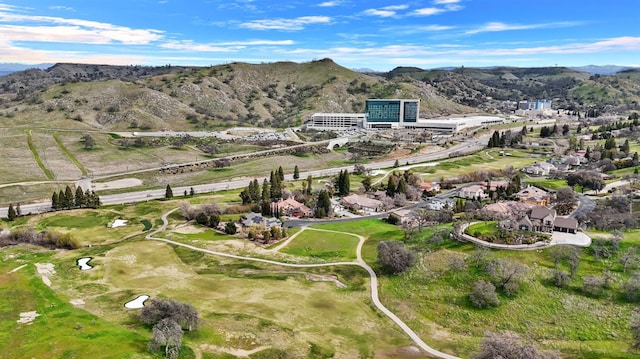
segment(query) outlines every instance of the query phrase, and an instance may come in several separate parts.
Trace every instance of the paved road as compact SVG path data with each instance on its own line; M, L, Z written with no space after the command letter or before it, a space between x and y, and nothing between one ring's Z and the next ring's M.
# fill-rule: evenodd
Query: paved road
M484 148L490 135L485 135L466 142L435 152L408 157L401 161L412 164L425 162L447 158L458 155L473 153ZM253 178L257 178L260 184L266 177L244 177L215 183L180 187L172 187L173 193L178 196L185 191L189 192L192 186L196 193L206 193L232 189L245 188ZM101 202L105 204L120 204L138 202L164 198L165 192L164 188L154 190L136 191L117 194L100 196ZM354 165L303 172L300 173L300 178L305 178L310 175L315 178L337 175L340 171L347 170L353 173ZM49 212L51 204L50 200L44 200L40 203L22 204L21 209L23 214ZM369 169L392 168L396 160L389 160L370 163L365 166ZM7 217L8 207L0 208L0 218ZM285 179L292 180L292 174L285 175ZM150 170L141 170L127 173L132 174Z
M337 266L343 265L358 266L364 269L369 273L371 284L371 298L374 305L402 329L414 342L417 346L427 353L435 357L445 359L459 359L458 357L438 351L427 344L407 325L397 316L383 305L379 299L378 288L378 279L374 270L368 265L364 261L361 256L362 247L365 241L364 237L352 233L321 230L327 232L341 233L354 236L360 239L357 248L357 260L353 262L340 262L316 264L297 264L273 261L265 259L241 256L209 250L154 236L159 232L165 230L168 224L167 217L172 213L177 210L177 208L164 213L162 217L163 225L146 236L147 239L159 241L201 252L219 256L241 260L251 261L296 268L307 268Z

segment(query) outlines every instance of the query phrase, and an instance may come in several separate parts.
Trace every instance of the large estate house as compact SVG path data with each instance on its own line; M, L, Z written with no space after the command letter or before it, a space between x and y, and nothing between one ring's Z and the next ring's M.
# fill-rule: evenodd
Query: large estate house
M576 219L567 217L557 217L555 210L549 209L545 207L537 206L531 209L526 215L516 220L516 228L520 230L530 231L545 232L549 233L555 231L569 233L576 233L578 229L578 222Z

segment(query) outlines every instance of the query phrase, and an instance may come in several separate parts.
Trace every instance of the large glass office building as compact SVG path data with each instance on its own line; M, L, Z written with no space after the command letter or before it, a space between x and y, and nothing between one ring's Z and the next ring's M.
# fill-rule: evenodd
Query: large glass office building
M365 116L366 120L365 125L366 128L405 128L404 123L413 123L417 122L419 115L419 99L370 99L366 101L365 112Z

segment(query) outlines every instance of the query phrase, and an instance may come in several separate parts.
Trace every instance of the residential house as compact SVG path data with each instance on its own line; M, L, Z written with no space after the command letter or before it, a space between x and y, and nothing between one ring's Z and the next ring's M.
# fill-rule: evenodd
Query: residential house
M571 233L575 234L578 230L578 222L575 218L561 217L557 217L554 222L554 231L567 233Z
M431 198L431 199L427 201L427 203L425 207L426 208L430 210L435 210L439 211L444 209L445 207L453 210L454 204L452 200L436 198Z
M509 181L499 180L494 181L490 180L481 184L485 191L492 191L496 192L497 188L501 187L506 189L509 185Z
M441 188L440 184L435 182L423 182L419 183L419 189L420 191L424 191L431 192L431 191L436 192L440 192Z
M275 204L280 211L282 215L293 217L311 217L312 213L311 209L305 205L295 200L294 198L290 197L290 198L276 202Z
M510 217L515 217L519 218L525 216L527 212L531 209L531 205L522 202L514 201L497 201L499 202L489 204L483 207L482 211L497 213L497 214Z
M545 191L539 188L532 186L530 186L523 189L515 195L519 198L519 201L527 204L541 206L549 206L552 199L552 195Z
M414 222L415 218L415 214L412 210L406 209L401 209L395 211L390 214L395 216L399 219L401 224L408 224Z
M383 202L378 200L362 196L355 194L342 197L341 203L343 206L351 208L357 210L361 210L373 212L377 212L382 210L384 206Z
M548 162L537 162L529 166L523 168L522 171L530 175L535 176L547 176L553 171L557 170L557 167L552 164Z
M473 199L479 198L484 200L487 196L487 195L484 191L484 187L481 185L470 185L460 189L458 192L458 196L462 198Z
M268 218L264 217L259 213L252 212L242 216L240 221L242 225L245 230L253 226L261 226L263 225L265 229L269 229L274 226L282 226L282 222L278 219L273 217Z
M545 207L538 206L533 208L528 214L528 218L531 223L531 230L535 231L544 232L552 232L554 228L554 223L556 218L556 214L555 210L549 209ZM520 229L520 224L518 226Z

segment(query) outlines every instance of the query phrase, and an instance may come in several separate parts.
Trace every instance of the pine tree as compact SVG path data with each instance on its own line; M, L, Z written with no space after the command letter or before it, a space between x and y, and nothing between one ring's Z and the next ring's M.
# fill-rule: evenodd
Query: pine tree
M73 207L75 203L74 199L74 195L72 190L71 190L70 186L66 186L65 193L65 201L66 207L64 208L69 208Z
M169 199L173 198L173 192L170 185L168 184L167 184L165 192L165 199Z
M59 209L63 209L68 207L66 200L65 193L63 190L60 190L58 195L59 201Z
M345 169L344 172L344 176L342 185L343 185L342 191L342 195L348 195L350 191L350 176L348 170Z
M84 201L83 206L87 207L91 207L93 205L92 201L93 202L92 192L87 188L84 193ZM96 193L94 192L93 192L94 194Z
M295 180L299 179L300 176L299 171L298 165L295 165L293 175L293 179Z
M81 187L77 187L76 189L75 198L75 206L81 208L79 207L83 207L85 203L84 197L84 193Z
M399 161L396 159L393 166L395 168L399 166Z
M277 173L280 180L280 181L284 181L285 180L284 173L282 166L279 166Z
M190 188L190 193L189 193L192 198L195 194L195 191L193 187Z
M307 178L307 181L306 194L309 195L312 193L312 182L313 180L311 175L310 174Z
M17 217L23 216L22 215L20 203L17 203L16 207L16 211Z
M386 196L392 197L395 195L396 191L396 180L395 175L390 175L388 180L386 194L388 195Z
M397 186L395 190L395 193L406 193L407 187L406 181L405 181L404 177L400 177Z
M54 210L56 210L60 208L58 193L57 191L54 191L51 200L51 208Z
M8 214L7 219L10 221L14 221L16 217L17 217L16 212L13 206L13 204L10 204L8 210Z
M266 179L263 182L261 197L262 202L269 202L271 191L270 193L270 188L269 184Z

